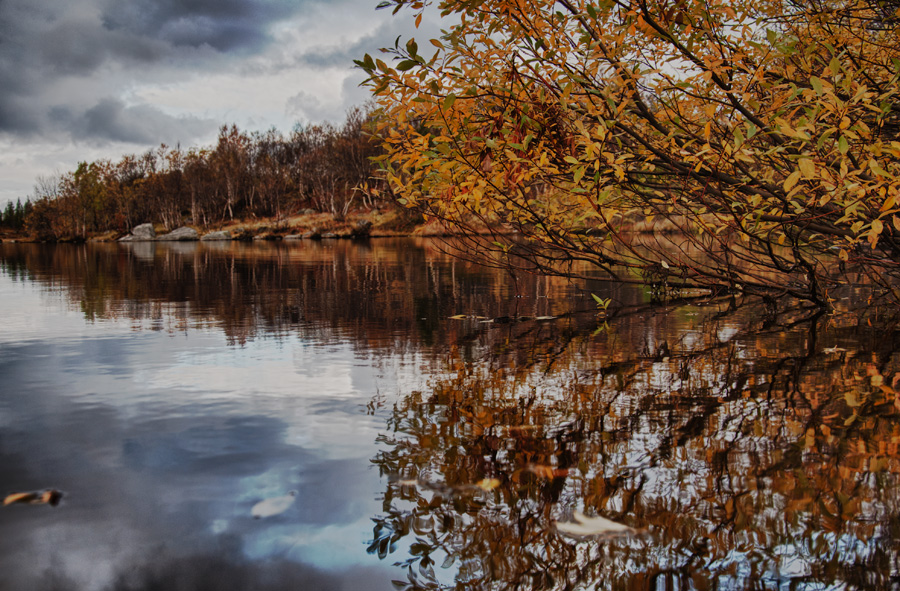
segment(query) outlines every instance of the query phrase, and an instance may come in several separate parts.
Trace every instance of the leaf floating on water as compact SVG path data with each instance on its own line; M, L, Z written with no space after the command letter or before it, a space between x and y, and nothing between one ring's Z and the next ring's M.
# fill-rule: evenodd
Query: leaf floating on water
M3 501L4 506L15 504L32 504L37 505L44 504L52 506L57 506L63 495L59 490L49 489L40 493L36 492L13 493L5 497Z
M847 352L847 349L842 348L838 347L829 347L831 348L827 348L823 349L823 352L827 354L831 354Z
M603 517L589 517L578 511L574 511L573 516L574 522L557 522L556 527L559 532L574 536L598 536L632 533L636 530L627 526L610 520Z
M255 504L251 510L251 514L255 519L264 518L278 515L288 510L294 503L297 491L291 491L287 495L266 499Z
M3 502L3 506L14 504L31 504L38 500L39 494L32 492L25 493L16 493L8 495Z
M414 487L418 485L418 481L415 479L410 479L408 480L398 480L397 483L401 486L410 486Z
M534 318L534 320L539 321L543 321L554 320L558 318L559 317L553 316L538 316Z
M476 486L481 489L488 492L500 486L500 480L493 478L486 478L476 483Z
M451 319L461 320L469 318L467 315L463 314L458 314L456 315L448 317Z

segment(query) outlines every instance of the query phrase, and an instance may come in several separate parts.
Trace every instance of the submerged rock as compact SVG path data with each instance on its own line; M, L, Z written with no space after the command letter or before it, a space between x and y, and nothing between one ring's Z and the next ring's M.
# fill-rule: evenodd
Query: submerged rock
M167 234L162 235L156 238L159 241L196 241L200 239L199 234L195 229L187 227L181 227Z

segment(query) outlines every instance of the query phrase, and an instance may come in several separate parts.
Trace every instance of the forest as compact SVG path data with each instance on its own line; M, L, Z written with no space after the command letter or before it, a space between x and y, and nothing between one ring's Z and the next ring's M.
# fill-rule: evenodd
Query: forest
M354 207L369 209L385 203L383 187L373 178L372 158L383 150L366 129L373 112L368 108L353 108L342 124L297 125L286 135L277 130L246 132L233 125L221 126L215 146L185 148L163 145L139 155L126 155L117 161L103 160L79 163L76 170L37 179L33 195L15 205L10 202L0 218L0 228L27 233L37 240L80 240L106 233L122 234L141 223L154 222L170 230L186 224L207 229L237 219L272 219L277 222L305 210L330 213L339 221Z

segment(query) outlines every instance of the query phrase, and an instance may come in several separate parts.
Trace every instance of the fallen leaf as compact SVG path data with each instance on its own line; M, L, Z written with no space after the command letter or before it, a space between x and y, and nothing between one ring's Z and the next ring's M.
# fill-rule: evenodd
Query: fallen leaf
M485 491L490 491L496 488L501 485L500 480L494 478L486 478L476 483L477 487Z
M595 517L589 517L578 511L574 511L573 516L574 522L556 522L556 529L562 533L574 536L591 536L634 533L634 529L599 516Z
M49 489L42 492L34 492L14 493L5 497L3 501L4 506L15 504L46 504L52 506L56 506L59 502L63 495L59 490Z
M464 314L456 314L458 315L451 316L448 318L459 320L468 318L468 316Z
M3 502L3 506L14 504L30 504L38 500L38 494L33 492L28 492L26 493L16 493L8 495Z
M251 515L256 519L274 516L283 513L293 505L298 491L290 491L287 495L266 499L255 504L251 510Z

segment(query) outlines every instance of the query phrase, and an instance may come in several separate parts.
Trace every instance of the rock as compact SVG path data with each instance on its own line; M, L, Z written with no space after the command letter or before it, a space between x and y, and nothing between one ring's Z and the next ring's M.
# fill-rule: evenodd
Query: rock
M156 236L152 223L146 223L134 227L131 234L120 239L119 242L153 241Z
M200 238L201 241L223 241L232 239L230 232L224 230L220 231L216 231L208 233Z
M140 241L153 240L156 236L154 228L150 222L136 226L132 231L132 235L136 241Z
M284 240L289 240L287 241L294 240L298 240L303 239L303 235L297 234L289 234L291 235L286 235L284 236Z
M330 232L328 233L322 234L321 237L323 239L334 239L340 237L335 233Z
M308 208L300 211L301 216L302 215L313 215L318 213L318 211L314 209Z
M195 241L199 240L199 234L195 229L187 227L181 227L167 234L162 235L156 238L159 241Z

